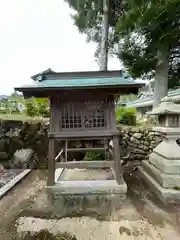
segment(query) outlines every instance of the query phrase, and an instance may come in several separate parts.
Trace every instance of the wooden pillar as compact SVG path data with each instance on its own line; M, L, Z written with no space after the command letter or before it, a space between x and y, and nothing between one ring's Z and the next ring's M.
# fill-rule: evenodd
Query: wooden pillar
M120 157L120 151L119 140L119 136L113 136L113 140L114 152L114 167L116 180L118 184L121 184L122 180L122 169Z
M51 138L49 140L48 160L48 173L47 186L51 186L54 185L55 173L55 163L56 165L55 160L55 139Z
M68 148L68 140L66 140L65 143L65 162L67 162L68 158L68 150L67 152Z

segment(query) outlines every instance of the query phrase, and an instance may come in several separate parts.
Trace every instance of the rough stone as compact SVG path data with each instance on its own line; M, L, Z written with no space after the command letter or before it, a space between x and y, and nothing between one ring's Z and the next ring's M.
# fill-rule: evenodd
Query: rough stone
M29 123L28 122L22 123L14 121L14 126L13 121L9 121L11 122L5 123L0 126L1 130L0 139L0 152L6 152L8 155L8 160L11 160L8 167L11 168L14 157L15 152L19 150L24 149L30 148L34 151L36 159L34 168L46 168L47 166L48 137L47 134L48 129L48 125L46 122L36 123L33 122ZM119 131L121 154L122 160L127 159L125 160L132 161L138 160L140 161L146 159L147 157L152 151L162 140L161 134L155 132L150 129L141 129L133 130L130 128L120 128ZM84 159L86 153L71 153L68 160L71 161L73 158L77 161ZM85 145L93 145L93 147L99 145L98 141L93 142L85 143ZM77 147L83 145L81 141L79 141L71 148ZM74 144L70 142L69 145Z
M136 137L132 136L130 139L130 141L134 143L135 144L139 144L140 142Z
M18 168L16 167L29 168L32 162L32 157L34 153L35 152L31 149L21 149L16 151L12 160L13 163L12 163L11 167Z
M0 160L1 162L8 159L9 157L8 153L4 152L0 152Z
M47 128L47 124L42 122L41 123L37 122L28 123L28 122L15 121L11 121L2 121L0 128L0 161L4 168L33 168L40 168L38 167L47 168L47 155L48 145ZM22 150L26 148L28 150ZM23 153L26 152L26 155Z
M138 139L141 139L143 135L142 133L137 133L139 132L135 133L134 136L133 134L134 138Z
M161 142L163 138L161 134L151 130L152 129L137 129L137 131L132 131L132 129L127 128L129 129L120 129L120 135L121 141L120 139L121 153L121 157L122 159L126 159L128 155L128 157L129 161L142 160L147 159L148 156L157 145Z

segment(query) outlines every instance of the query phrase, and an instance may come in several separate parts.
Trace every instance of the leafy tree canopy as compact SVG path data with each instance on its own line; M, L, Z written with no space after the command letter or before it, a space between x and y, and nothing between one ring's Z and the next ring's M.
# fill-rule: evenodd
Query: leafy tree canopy
M179 38L180 33L179 29L180 25L180 0L119 0L109 0L109 47L110 53L116 55L119 59L123 61L125 67L133 77L154 77L157 63L157 49L160 48L166 44L169 50L169 87L174 87L179 84L180 70L180 55L179 51L180 45ZM97 53L98 53L101 36L103 1L97 0L66 0L71 8L75 10L73 17L75 24L81 32L86 34L89 40L94 41L98 43Z
M123 61L125 65L133 76L138 77L145 75L150 77L154 76L155 71L157 64L157 48L164 52L164 47L168 47L169 73L169 87L171 88L179 84L179 56L179 46L180 48L179 40L180 34L179 30L180 24L180 0L163 0L149 1L136 0L134 1L127 1L127 4L129 4L128 11L124 11L117 23L116 28L116 34L119 38L117 39L124 38L119 47L118 55Z

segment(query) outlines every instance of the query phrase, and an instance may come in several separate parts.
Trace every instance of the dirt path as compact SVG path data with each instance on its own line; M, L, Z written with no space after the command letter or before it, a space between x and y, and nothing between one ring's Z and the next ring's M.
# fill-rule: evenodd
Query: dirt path
M130 231L135 234L141 223L143 229L154 237L147 237L148 240L153 239L168 240L172 238L173 240L180 239L179 231L180 207L171 207L173 208L164 207L144 185L138 177L137 177L135 172L132 176L125 175L125 178L128 184L128 196L122 207L112 218L110 222L106 221L98 221L94 217L90 218L87 216L61 219L57 225L58 230L60 226L63 230L68 230L67 225L68 221L74 228L70 231L75 231L79 237L82 227L85 229L87 228L90 233L96 231L98 235L99 230L98 226L91 227L88 222L90 221L94 224L98 224L100 228L104 229L103 231L107 230L109 235L115 231L119 234L119 230L121 226L122 234L128 235L124 231ZM14 224L17 219L20 219L22 227L28 228L40 226L46 224L42 217L47 218L43 216L43 211L49 208L45 192L46 178L45 180L46 172L44 171L33 171L20 183L4 197L0 201L0 240L11 240L14 232L16 232L16 228ZM32 218L32 224L28 225L30 217L35 217L33 216L42 218L35 222ZM134 235L131 235L132 238L122 238L125 239L136 239ZM38 209L41 211L34 211L34 209ZM136 238L143 240L147 238L140 238ZM48 220L53 222L52 226L54 226L53 220ZM78 240L87 239L85 238L81 238ZM162 238L158 238L161 234ZM86 232L85 230L84 235L85 237Z
M45 172L33 171L14 188L10 191L9 191L7 195L3 197L0 201L0 236L2 240L7 239L11 239L11 238L8 233L11 228L12 228L12 224L17 217L24 208L28 208L33 200L34 196L35 196L42 190L46 183L45 178Z

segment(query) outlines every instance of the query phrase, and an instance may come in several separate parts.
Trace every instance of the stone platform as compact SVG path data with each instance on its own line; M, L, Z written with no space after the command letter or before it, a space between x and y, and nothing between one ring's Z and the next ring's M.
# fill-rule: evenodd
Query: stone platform
M178 174L178 168L176 169L173 165L173 161L171 166L169 169L170 163L171 161L167 160L168 164L165 163L166 160L163 160L161 164L155 166L149 161L142 161L142 163L140 167L139 168L139 173L141 177L142 177L152 190L162 202L166 204L171 203L173 203L180 204L180 174Z
M57 169L55 176L55 185L51 187L47 187L48 192L51 194L52 198L53 207L56 213L59 212L66 214L73 213L79 213L84 212L95 211L101 214L109 214L113 209L118 209L126 198L127 187L124 181L119 185L114 178L113 174L111 169L103 169L99 170L93 169Z

